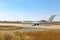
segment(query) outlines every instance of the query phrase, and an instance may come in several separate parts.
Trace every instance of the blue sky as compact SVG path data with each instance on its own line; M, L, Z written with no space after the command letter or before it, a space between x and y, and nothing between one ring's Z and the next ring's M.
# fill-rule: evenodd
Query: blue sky
M43 19L48 20L49 17L54 14L57 15L58 15L55 19L56 21L60 21L60 0L0 0L0 20L3 21L16 21L29 20L42 20Z

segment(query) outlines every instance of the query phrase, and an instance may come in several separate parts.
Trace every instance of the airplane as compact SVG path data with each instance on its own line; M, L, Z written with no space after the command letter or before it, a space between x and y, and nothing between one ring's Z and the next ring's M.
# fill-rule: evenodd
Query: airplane
M37 22L37 21L32 22L32 26L34 26L42 24L47 24L52 23L54 19L56 16L57 15L52 15L47 21L45 20L41 20Z

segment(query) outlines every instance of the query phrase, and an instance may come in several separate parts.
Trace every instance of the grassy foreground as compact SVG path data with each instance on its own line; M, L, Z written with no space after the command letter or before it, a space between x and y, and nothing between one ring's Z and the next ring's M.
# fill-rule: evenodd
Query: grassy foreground
M18 32L12 33L14 32L0 32L0 40L60 40L60 30L41 30L43 31L39 30L34 30L30 31Z

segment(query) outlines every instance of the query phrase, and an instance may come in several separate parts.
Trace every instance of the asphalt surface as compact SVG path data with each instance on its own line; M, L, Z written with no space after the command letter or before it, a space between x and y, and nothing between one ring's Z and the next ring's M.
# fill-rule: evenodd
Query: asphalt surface
M41 26L43 25L32 26L32 24L23 24L25 25L21 24L12 24L4 23L0 23L0 25L9 26L14 26L21 27L21 26L25 28L18 30L0 30L0 32L4 31L8 32L12 32L21 31L26 31L37 30L49 30L53 29L51 30L56 29L60 29L60 25L47 25Z

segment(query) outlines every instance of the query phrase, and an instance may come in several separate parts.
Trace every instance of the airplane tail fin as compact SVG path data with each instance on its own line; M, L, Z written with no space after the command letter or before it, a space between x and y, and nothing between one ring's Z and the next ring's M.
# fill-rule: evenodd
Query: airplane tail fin
M48 20L48 22L53 22L54 19L56 15L52 15Z

